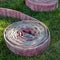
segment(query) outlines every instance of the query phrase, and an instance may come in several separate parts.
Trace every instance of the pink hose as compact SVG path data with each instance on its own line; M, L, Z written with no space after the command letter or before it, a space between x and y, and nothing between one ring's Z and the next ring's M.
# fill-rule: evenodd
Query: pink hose
M2 16L6 17L7 15L7 17L16 18L22 21L14 23L13 24L6 28L4 32L4 36L7 46L10 50L16 54L24 56L35 56L42 53L47 49L50 44L50 33L48 29L45 24L44 24L36 19L29 16L23 13L19 12L18 11L5 8L0 8L0 16ZM30 36L27 40L26 38L28 38L25 36L29 36L27 35L32 36L32 39L29 40ZM16 32L14 33L13 34L14 31L18 31L18 35L17 34ZM13 32L10 31L12 30L15 29ZM23 27L23 28L18 27L20 26ZM18 40L17 37L18 36L19 36ZM23 37L23 38L20 37L24 36ZM28 43L23 43L26 42ZM31 44L34 43L33 45ZM36 25L36 29L35 27ZM24 24L24 27L23 26ZM14 35L11 35L12 34ZM11 37L13 38L10 38Z
M51 11L56 9L57 7L58 9L58 0L26 0L26 5L33 11Z

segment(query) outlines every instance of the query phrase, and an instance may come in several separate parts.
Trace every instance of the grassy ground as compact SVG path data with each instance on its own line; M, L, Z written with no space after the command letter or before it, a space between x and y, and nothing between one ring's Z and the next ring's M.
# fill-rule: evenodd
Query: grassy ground
M6 18L0 17L0 60L60 60L60 5L59 3L59 8L57 10L50 12L34 12L29 9L25 4L25 0L9 0L11 1L7 0L8 1L4 3L0 3L0 7L4 7L14 9L20 11L33 17L41 21L47 25L50 30L51 34L51 44L46 52L41 55L39 55L35 57L25 57L16 55L9 50L6 45L3 37L3 33L5 28L12 23L16 21L17 21L19 20L8 18Z

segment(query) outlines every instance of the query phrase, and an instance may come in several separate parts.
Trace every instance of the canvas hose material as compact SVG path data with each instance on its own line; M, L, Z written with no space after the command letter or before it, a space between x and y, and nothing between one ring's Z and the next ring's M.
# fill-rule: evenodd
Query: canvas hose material
M56 9L57 7L58 9L58 0L24 0L26 1L26 5L33 11L52 11Z
M24 56L35 56L39 54L40 54L46 50L50 43L50 34L49 30L46 26L46 25L36 19L29 16L21 12L19 12L15 10L4 8L0 8L0 16L9 17L14 18L16 18L22 21L16 22L6 28L4 32L4 36L7 46L10 50L16 54Z

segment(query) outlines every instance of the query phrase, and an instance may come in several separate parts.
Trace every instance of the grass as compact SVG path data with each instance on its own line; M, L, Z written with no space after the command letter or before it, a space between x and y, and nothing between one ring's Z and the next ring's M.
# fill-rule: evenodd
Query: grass
M33 57L25 57L16 55L9 50L6 45L4 39L3 34L4 30L6 27L14 22L19 21L17 19L13 19L5 17L0 17L0 60L60 60L60 1L59 4L59 8L54 11L50 12L34 12L29 9L25 4L25 0L7 0L7 2L1 3L0 1L0 7L3 7L18 10L16 11L20 11L35 18L41 21L47 25L50 31L51 35L51 44L48 49L47 51L40 55Z

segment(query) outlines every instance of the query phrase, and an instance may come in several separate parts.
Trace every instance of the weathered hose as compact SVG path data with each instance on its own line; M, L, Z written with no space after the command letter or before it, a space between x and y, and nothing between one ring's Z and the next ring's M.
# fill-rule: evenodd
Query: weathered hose
M26 0L26 4L31 10L36 11L51 11L56 9L57 7L58 9L58 0Z
M45 24L44 24L36 19L29 16L21 12L18 12L18 11L5 8L0 8L0 16L2 16L6 17L7 15L7 17L16 18L22 21L14 23L13 24L6 28L4 32L4 36L7 46L10 50L16 54L24 56L35 56L45 51L49 45L50 43L50 33L48 29Z

